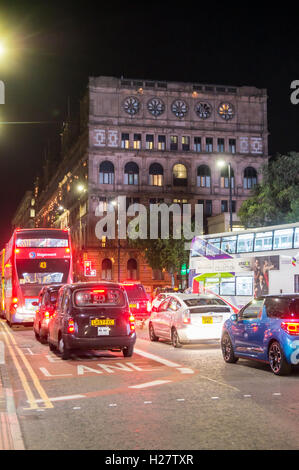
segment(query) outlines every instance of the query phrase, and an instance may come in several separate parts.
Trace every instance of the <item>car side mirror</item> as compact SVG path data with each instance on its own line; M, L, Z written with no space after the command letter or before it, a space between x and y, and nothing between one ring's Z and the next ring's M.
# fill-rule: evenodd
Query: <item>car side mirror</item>
M236 322L238 319L238 315L236 314L232 314L230 318L230 319L232 322Z

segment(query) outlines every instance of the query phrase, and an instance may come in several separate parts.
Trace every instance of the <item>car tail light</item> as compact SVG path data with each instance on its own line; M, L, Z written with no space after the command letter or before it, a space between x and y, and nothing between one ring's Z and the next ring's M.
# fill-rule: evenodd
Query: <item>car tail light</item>
M70 333L74 333L75 331L75 326L74 321L71 317L68 321L68 327L67 332Z
M46 319L49 319L50 318L50 314L47 310L44 315L45 320Z
M65 249L66 253L70 253L70 248L68 247Z
M129 320L130 328L131 332L135 331L135 317L131 314L130 313Z
M298 322L290 321L285 321L281 323L281 328L289 334L299 336L299 320Z
M186 325L191 324L191 319L190 312L188 311L184 313L183 321L184 325L185 323Z
M20 249L18 248L16 248L15 251L16 254L20 253Z

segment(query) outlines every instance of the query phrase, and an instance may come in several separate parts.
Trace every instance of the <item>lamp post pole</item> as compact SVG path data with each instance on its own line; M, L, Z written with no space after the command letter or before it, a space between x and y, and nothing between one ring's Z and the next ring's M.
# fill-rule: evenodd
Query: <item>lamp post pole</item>
M232 233L232 183L231 172L232 174L231 168L231 164L229 161L228 165L228 169L229 183L229 205L230 223L230 230Z

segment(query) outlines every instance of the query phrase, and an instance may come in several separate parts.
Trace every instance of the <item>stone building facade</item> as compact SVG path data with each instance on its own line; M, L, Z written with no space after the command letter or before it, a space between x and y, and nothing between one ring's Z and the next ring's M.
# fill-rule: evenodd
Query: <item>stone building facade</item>
M79 127L76 134L72 135L71 129L66 125L62 135L63 159L46 189L39 194L36 225L70 226L77 260L77 276L82 279L82 262L90 260L99 279L138 279L150 288L158 285L169 284L167 273L153 272L146 263L142 253L129 247L125 241L99 240L95 235L95 226L98 220L96 210L99 205L106 211L119 195L126 197L127 204L140 203L149 206L154 203L203 204L205 218L229 211L229 197L228 162L232 168L232 193L234 220L243 201L250 195L250 191L259 178L259 170L268 158L267 97L266 90L253 87L238 87L144 80L138 80L100 76L90 78L87 93L82 101ZM225 163L221 170L217 163L221 158Z

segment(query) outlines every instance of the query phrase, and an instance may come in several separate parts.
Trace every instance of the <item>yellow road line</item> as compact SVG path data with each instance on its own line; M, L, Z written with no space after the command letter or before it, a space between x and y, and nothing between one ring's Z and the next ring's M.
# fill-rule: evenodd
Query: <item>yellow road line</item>
M54 408L54 407L36 375L24 354L18 346L12 334L5 323L3 323L4 328L9 336L11 341L16 349L21 358L31 377L33 381L34 385L40 396L43 400L46 408ZM12 355L14 358L16 364L18 363L17 369L21 379L21 375L23 378L22 382L25 392L28 387L30 391L29 396L26 392L30 404L30 408L38 408L34 398L25 375L20 367L16 357L13 351ZM11 352L12 348L8 345Z

